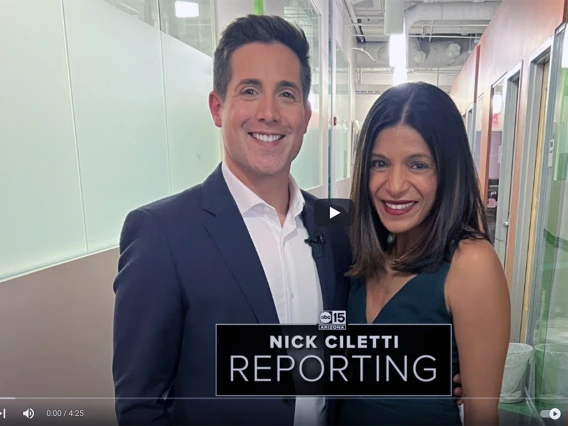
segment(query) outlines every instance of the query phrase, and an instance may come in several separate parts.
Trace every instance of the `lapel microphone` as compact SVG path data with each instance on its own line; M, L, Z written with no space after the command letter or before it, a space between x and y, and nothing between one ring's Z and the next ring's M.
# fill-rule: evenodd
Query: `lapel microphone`
M314 244L323 245L324 243L324 239L323 235L318 235L314 238L308 238L304 240L305 242L306 243L310 245Z

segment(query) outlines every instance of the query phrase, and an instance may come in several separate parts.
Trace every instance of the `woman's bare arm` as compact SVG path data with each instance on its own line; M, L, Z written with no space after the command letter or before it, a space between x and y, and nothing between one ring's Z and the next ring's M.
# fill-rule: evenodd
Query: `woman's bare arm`
M490 243L480 240L470 240L461 242L459 249L454 256L446 284L446 299L453 316L456 340L458 348L463 392L466 396L464 407L464 415L465 425L498 425L498 405L510 334L510 303L508 285L498 257Z

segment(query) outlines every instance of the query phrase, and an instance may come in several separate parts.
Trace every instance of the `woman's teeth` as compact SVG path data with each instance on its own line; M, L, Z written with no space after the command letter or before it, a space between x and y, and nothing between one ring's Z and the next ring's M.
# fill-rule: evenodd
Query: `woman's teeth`
M269 135L254 133L252 133L252 136L256 139L265 142L274 142L279 140L284 137L282 136L284 135Z
M386 202L385 204L390 208L392 209L401 210L409 208L415 203L413 202L412 202L404 204L393 204Z

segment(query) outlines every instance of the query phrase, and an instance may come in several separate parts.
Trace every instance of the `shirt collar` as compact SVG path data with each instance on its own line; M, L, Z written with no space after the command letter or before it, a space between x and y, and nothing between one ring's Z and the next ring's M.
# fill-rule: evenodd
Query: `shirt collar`
M240 213L243 215L249 211L254 207L260 205L271 207L233 174L224 161L222 163L222 173L231 194L235 200ZM301 191L291 175L289 181L290 201L288 214L294 218L302 212L305 204L305 200Z

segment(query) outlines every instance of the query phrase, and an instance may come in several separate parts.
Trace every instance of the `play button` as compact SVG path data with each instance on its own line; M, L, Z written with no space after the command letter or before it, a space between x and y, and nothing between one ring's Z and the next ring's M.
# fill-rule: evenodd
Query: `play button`
M315 221L317 226L326 227L349 227L353 221L353 204L351 200L347 199L323 199L315 201Z
M337 210L332 207L329 208L330 212L330 219L331 219L340 214L341 214L341 212Z
M555 408L554 408L550 410L549 415L551 419L556 420L560 418L561 416L561 412L559 409Z

